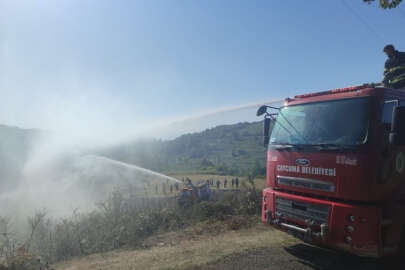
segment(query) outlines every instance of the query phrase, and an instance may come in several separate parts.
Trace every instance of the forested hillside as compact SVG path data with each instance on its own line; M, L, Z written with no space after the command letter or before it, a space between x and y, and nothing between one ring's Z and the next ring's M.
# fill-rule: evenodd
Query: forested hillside
M261 121L253 123L240 123L232 125L224 125L213 128L197 133L183 135L173 140L164 141L160 140L142 140L117 146L103 151L102 154L114 159L129 163L135 164L143 167L168 174L172 173L187 172L212 173L239 175L244 175L254 170L261 174L264 174L265 157L265 149L263 145L262 129L263 125Z

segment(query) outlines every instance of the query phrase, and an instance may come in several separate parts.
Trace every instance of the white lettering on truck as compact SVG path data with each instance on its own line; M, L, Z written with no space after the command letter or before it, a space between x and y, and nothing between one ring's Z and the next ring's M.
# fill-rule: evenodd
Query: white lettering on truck
M312 167L301 166L289 165L277 165L276 171L281 172L289 172L306 174L311 175L317 175L332 176L336 176L336 168L332 168Z

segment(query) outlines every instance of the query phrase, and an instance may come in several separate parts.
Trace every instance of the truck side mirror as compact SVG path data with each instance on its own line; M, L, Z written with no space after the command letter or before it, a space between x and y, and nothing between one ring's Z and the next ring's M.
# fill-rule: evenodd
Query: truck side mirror
M269 143L270 135L273 124L273 122L271 118L266 117L264 120L264 146L267 147Z
M391 131L389 135L389 140L390 144L398 146L402 146L405 145L405 107L401 107L397 106L393 108L392 118Z
M266 105L262 105L257 111L256 116L260 116L266 113L267 111L267 107Z
M277 107L268 106L266 105L262 105L257 111L256 115L259 116L265 114L264 123L264 146L267 147L269 143L271 133L274 125L275 120L275 116L279 113L268 113L267 110L268 108L279 111L281 109Z

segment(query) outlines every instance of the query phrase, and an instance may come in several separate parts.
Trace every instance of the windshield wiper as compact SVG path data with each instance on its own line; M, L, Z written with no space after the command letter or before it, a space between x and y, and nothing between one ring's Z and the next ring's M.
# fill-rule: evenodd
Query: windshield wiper
M296 129L294 125L290 123L290 121L286 118L282 112L281 110L279 113L279 114L282 118L283 117L287 124L288 123L290 125L297 135L301 137L301 140L302 138L304 142L307 142L307 139ZM293 136L289 130L285 127L284 128L279 122L279 125L283 127L289 134Z
M312 144L309 146L318 147L322 149L328 149L332 150L343 149L353 149L354 146L350 145L337 144L331 143L320 143L316 144Z
M302 146L300 145L285 143L271 143L273 144L269 144L273 147L278 150L285 149L302 149Z

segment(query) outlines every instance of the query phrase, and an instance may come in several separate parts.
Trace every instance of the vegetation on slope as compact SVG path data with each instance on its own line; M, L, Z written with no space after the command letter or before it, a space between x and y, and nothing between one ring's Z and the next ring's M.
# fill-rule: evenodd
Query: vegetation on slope
M261 207L261 192L256 187L252 177L250 181L244 182L242 192L233 192L217 191L210 201L196 201L186 207L179 206L175 197L166 197L154 198L137 196L136 194L124 196L120 191L113 192L109 198L98 205L98 208L91 212L82 212L74 211L72 216L59 219L48 217L46 211L39 211L27 219L27 230L24 237L17 237L14 231L14 224L4 217L0 218L0 229L2 233L0 249L0 258L10 267L10 262L14 262L24 255L28 258L37 257L41 258L44 264L68 259L74 257L121 249L143 249L148 247L153 240L153 236L165 232L185 231L192 226L198 223L204 222L203 230L222 232L224 230L237 230L250 226L252 220L258 220ZM220 220L223 227L220 231L215 224Z
M254 123L240 123L232 125L226 125L220 126L197 133L183 135L173 140L164 141L160 140L142 140L118 146L105 150L102 154L114 159L144 167L153 170L168 174L179 173L194 173L240 175L245 175L253 171L257 174L264 175L265 159L265 149L263 146L262 130L263 126L262 122L256 122Z

